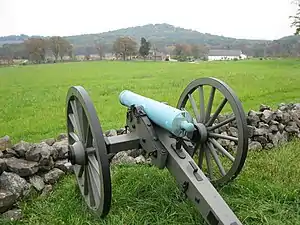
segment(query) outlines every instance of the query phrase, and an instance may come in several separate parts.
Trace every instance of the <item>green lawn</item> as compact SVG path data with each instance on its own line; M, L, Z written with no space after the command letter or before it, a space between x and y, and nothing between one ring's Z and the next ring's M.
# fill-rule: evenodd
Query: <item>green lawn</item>
M292 60L271 61L206 62L199 64L180 63L118 62L85 62L5 68L0 68L0 136L7 134L16 142L23 140L36 142L66 131L65 124L65 99L68 88L73 85L82 85L89 93L94 103L104 130L124 126L126 108L119 104L118 95L124 88L161 101L166 101L171 105L175 106L181 92L190 81L197 78L211 76L221 79L231 86L242 101L245 111L258 108L261 103L275 106L282 102L300 102L300 61ZM73 177L66 177L56 186L53 194L45 199L36 198L31 202L22 206L25 214L25 220L20 224L167 224L201 224L201 216L188 201L182 199L173 179L166 170L161 171L153 167L143 166L125 166L113 168L113 200L110 214L105 220L95 219L88 213L81 199ZM300 224L300 149L300 142L294 142L273 151L258 153L250 153L244 170L235 182L219 191L244 224L266 224L270 225L293 224Z

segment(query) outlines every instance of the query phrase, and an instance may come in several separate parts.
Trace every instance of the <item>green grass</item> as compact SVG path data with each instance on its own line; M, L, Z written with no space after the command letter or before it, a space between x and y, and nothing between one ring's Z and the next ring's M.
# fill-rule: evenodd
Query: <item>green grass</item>
M118 95L124 88L161 101L166 101L175 106L181 92L191 80L201 77L211 76L221 79L231 86L242 101L245 110L257 109L261 103L275 106L281 102L299 102L300 61L292 60L279 60L277 61L258 61L218 62L198 64L177 63L111 62L89 62L31 66L0 69L0 136L7 134L16 142L22 139L36 142L49 137L55 137L58 133L65 132L65 99L68 88L73 85L82 85L87 89L97 110L103 129L117 128L124 126L126 109L119 104ZM159 170L154 167L142 166L120 166L112 168L113 201L109 216L104 220L94 218L88 213L79 193L73 176L66 177L57 184L52 195L46 198L36 197L22 204L25 217L23 221L15 224L132 224L202 224L202 218L189 201L182 199L174 181L167 170ZM245 168L238 179L219 190L222 196L244 224L254 225L263 224L273 225L290 224L300 224L300 168L299 164L300 154L300 143L296 141L271 151L257 152L250 152ZM6 223L0 220L1 225Z

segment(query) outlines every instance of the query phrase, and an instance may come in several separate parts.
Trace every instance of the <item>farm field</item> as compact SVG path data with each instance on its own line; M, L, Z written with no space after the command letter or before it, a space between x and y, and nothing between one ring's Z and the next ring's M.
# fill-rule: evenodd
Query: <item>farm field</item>
M9 135L15 143L21 140L37 142L50 137L55 137L60 133L66 132L65 103L68 88L73 85L81 85L88 91L96 108L103 130L116 129L124 126L126 108L119 103L118 96L122 90L127 89L154 99L167 102L174 107L182 91L190 81L200 77L216 77L227 83L235 92L241 101L246 112L251 109L257 110L261 103L275 107L282 102L300 102L300 60L277 60L259 61L252 61L222 62L206 62L198 64L159 62L86 62L40 65L18 67L0 68L0 136ZM182 199L174 181L167 170L161 170L147 166L119 166L112 168L113 196L111 211L108 217L104 220L94 218L88 213L77 188L74 177L70 176L66 177L57 184L52 195L47 198L36 198L22 205L25 217L22 223L10 223L14 224L127 224L202 224L202 218L189 201ZM254 225L263 224L273 225L286 224L300 224L300 163L300 141L295 141L271 151L259 152L250 152L244 169L237 180L220 190L222 196L244 224Z

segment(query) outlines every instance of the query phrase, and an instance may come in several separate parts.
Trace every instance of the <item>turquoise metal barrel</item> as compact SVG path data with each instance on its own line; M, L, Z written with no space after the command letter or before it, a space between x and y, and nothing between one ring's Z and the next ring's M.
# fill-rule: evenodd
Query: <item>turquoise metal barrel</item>
M194 126L192 122L192 118L187 111L183 111L165 104L151 99L137 94L128 90L125 90L120 93L119 98L121 104L128 107L133 106L131 105L138 106L142 106L145 112L151 121L152 121L156 124L171 132L173 134L179 137L185 136L187 132L191 132L194 130Z

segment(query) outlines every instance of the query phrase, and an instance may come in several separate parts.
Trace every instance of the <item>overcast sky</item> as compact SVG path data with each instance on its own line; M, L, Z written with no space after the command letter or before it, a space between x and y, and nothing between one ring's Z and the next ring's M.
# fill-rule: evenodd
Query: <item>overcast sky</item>
M293 34L294 29L290 27L291 20L288 18L295 13L295 5L291 5L291 0L186 0L182 1L178 0L151 0L149 1L137 0L52 0L0 0L0 36L15 34L42 35L48 36L51 35L72 35L86 33L97 33L127 27L152 23L168 23L173 25L196 30L202 32L239 38L260 39L276 39L284 36Z

